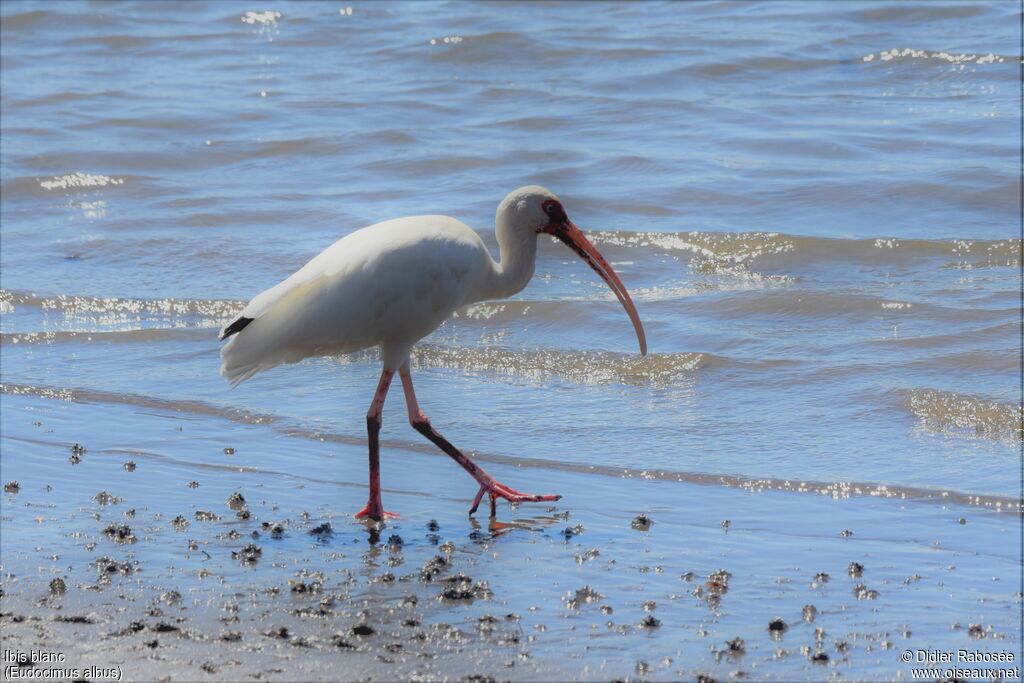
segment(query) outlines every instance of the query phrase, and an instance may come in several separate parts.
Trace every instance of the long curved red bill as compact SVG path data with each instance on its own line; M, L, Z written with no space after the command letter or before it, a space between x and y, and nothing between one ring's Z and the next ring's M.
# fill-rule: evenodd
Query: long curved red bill
M641 355L646 355L647 351L646 336L638 313L624 285L612 267L591 242L587 239L579 228L570 220L566 218L563 223L551 227L547 231L572 249L605 281L615 294L627 313L635 329L639 344Z

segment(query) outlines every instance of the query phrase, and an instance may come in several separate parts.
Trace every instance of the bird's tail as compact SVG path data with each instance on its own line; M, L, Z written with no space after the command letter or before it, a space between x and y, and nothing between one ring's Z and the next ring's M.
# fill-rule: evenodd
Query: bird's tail
M221 350L221 360L220 373L230 384L234 388L257 373L274 367L287 360L282 356L262 353L260 346L258 336L246 334L233 337Z
M222 330L221 339L229 339L222 348L220 373L234 387L257 373L274 367L282 363L293 363L317 352L322 336L317 337L315 333L325 315L322 309L322 292L327 280L321 277L308 281L291 282L291 278L259 295L251 301L236 320Z
M234 388L260 371L271 367L258 363L254 363L241 366L230 366L222 362L220 369L220 374L228 381L232 388Z

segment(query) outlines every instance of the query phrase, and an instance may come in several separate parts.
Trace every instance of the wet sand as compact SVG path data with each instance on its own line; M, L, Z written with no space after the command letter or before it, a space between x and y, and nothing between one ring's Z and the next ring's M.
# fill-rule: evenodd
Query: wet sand
M365 453L360 445L293 437L262 424L238 425L216 415L7 395L3 399L3 567L0 623L5 651L63 652L65 667L120 667L125 680L594 680L630 679L887 680L911 675L900 654L908 649L1020 652L1019 515L965 503L866 496L835 497L795 487L787 491L493 464L493 474L517 487L566 495L556 506L499 504L497 520L465 516L474 490L468 478L442 455L390 445L382 457L385 505L403 516L384 525L365 525L349 518L364 500Z

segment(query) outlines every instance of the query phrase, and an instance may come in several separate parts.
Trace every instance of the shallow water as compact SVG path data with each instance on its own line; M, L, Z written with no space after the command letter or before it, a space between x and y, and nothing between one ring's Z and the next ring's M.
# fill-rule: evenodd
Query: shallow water
M254 673L290 680L370 679L395 680L462 680L473 673L514 680L604 680L631 677L645 664L650 680L693 680L701 673L722 681L738 673L757 680L912 680L911 668L897 659L906 649L1014 653L1019 634L1019 517L955 501L918 502L879 495L838 502L830 496L616 476L485 459L496 476L536 490L551 488L571 494L556 506L501 507L495 522L466 520L471 492L441 453L404 451L389 444L381 466L386 504L404 515L378 532L351 521L349 507L364 494L363 444L302 437L254 415L149 403L112 404L94 396L39 403L37 396L5 395L5 474L22 482L18 493L4 493L4 625L8 646L64 651L72 663L123 667L129 679L242 680ZM443 600L444 576L458 573L486 583L487 591L471 599ZM92 432L90 445L73 465L66 440ZM129 524L135 542L119 543L102 532L111 524ZM425 581L420 570L438 554L450 560L438 577ZM239 520L227 500L240 492L252 517ZM232 555L253 542L261 549L257 561L244 563ZM348 630L362 622L376 629L372 637L352 638ZM650 516L648 531L630 528L637 510ZM48 582L63 579L68 593L48 596ZM132 567L127 575L103 569L112 561ZM356 649L339 649L332 642L342 633ZM787 628L773 636L767 625L782 618ZM327 521L333 531L319 537L310 531ZM298 582L318 585L312 593L292 590ZM237 645L220 642L225 633L238 633ZM737 637L745 643L742 653L727 647ZM479 626L488 614L498 621L491 629ZM268 532L263 523L283 525L280 535ZM81 627L60 623L77 617L87 620ZM90 423L98 420L110 428L98 434Z
M644 504L671 510L682 494L716 496L715 485L781 493L742 503L770 510L789 495L837 522L856 514L875 526L894 514L876 497L929 520L942 505L1020 509L1019 8L1011 2L928 3L456 4L36 3L6 2L0 9L2 76L0 315L3 393L2 476L35 490L70 475L14 466L37 410L75 415L75 430L59 435L61 460L71 442L158 453L168 436L134 415L176 416L224 445L243 443L230 463L337 484L334 515L360 507L362 481L337 474L337 459L310 445L320 437L358 460L366 410L379 370L374 352L277 368L231 391L217 375L217 329L252 296L283 278L338 237L375 221L406 214L447 213L479 229L493 249L493 209L508 190L533 181L551 187L616 268L632 293L647 329L651 354L640 359L629 323L612 294L563 246L543 241L534 282L513 300L472 305L419 345L414 362L420 403L448 438L499 467L521 461L559 485L569 509L585 495L611 496L625 477ZM471 487L407 428L400 395L385 406L385 487L410 494L435 464L445 468L458 501L404 497L404 513L462 508ZM5 555L31 529L7 500L3 540ZM220 449L188 451L187 469L225 464ZM83 467L73 472L99 491L109 474Z

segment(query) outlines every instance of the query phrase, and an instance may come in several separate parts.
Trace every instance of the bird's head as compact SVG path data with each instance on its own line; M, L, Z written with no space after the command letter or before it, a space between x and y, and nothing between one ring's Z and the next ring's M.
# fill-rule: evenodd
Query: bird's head
M555 194L540 186L527 186L518 189L509 194L499 207L499 216L503 213L512 217L511 223L519 230L536 234L546 233L556 238L568 246L598 274L612 290L626 311L635 329L639 343L641 355L646 355L647 349L645 333L637 311L626 288L612 267L583 233L569 218L560 200Z

